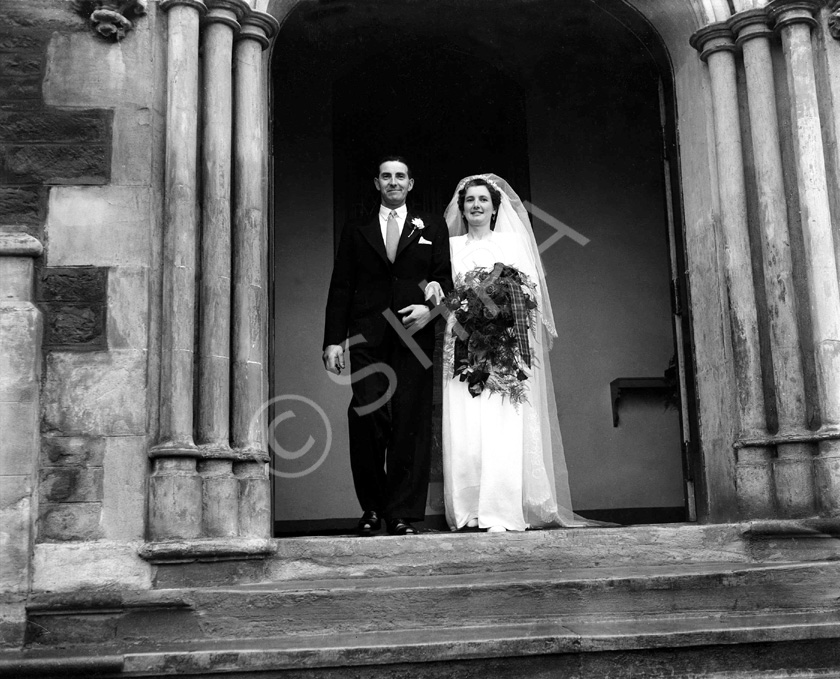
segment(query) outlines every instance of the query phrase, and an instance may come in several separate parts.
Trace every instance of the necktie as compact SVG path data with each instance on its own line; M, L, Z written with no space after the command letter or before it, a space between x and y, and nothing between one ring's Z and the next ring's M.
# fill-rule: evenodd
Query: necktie
M391 211L388 218L386 228L386 253L389 261L393 263L396 255L400 235L397 220L397 215L395 211Z

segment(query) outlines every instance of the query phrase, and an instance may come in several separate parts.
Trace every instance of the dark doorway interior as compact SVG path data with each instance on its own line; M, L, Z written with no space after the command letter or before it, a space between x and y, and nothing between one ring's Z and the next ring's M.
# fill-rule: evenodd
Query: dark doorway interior
M350 398L349 383L328 379L319 360L326 291L338 235L346 222L371 213L378 201L372 180L378 157L397 152L410 158L417 181L411 202L425 211L441 215L459 178L489 170L506 178L524 198L587 236L586 248L565 239L543 254L560 335L551 358L575 509L586 516L621 523L677 522L687 518L684 490L689 486L694 460L683 466L681 442L693 440L688 305L678 296L670 300L671 263L677 280L683 271L676 147L668 62L657 36L618 0L571 3L559 10L554 0L532 0L520 3L471 0L400 3L372 1L300 4L284 25L274 55L275 178L273 396L301 397L321 408L283 406L272 434L276 534L326 533L352 529L358 517L346 451L346 411ZM659 391L622 391L617 425L609 384L620 378L659 378ZM668 363L676 354L673 322L684 324L684 350L677 358L687 397L683 420L671 397L681 397ZM663 158L669 159L675 224L669 236ZM545 221L533 220L538 243L555 234ZM320 456L325 421L332 439L328 454ZM443 507L433 488L429 508ZM433 476L440 492L439 466Z
M375 55L335 83L333 101L334 194L337 234L346 222L368 216L378 206L378 196L370 190L377 160L387 154L402 154L410 160L416 180L410 199L413 206L427 213L441 215L458 180L469 174L493 171L509 180L513 186L522 187L523 198L530 198L526 122L523 94L514 82L492 65L443 46L417 42L403 43L397 53L386 51ZM435 55L433 60L426 58L430 51Z

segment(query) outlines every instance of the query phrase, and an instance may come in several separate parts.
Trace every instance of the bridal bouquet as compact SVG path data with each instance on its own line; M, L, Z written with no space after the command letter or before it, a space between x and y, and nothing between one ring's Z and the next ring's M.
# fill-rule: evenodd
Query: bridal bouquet
M507 396L514 405L527 401L526 373L523 367L532 365L527 331L534 321L537 306L535 287L527 275L513 267L498 263L491 269L479 267L457 276L454 290L443 302L453 314L457 322L452 331L454 335L454 377L459 376L461 381L468 383L469 391L474 398L485 390Z

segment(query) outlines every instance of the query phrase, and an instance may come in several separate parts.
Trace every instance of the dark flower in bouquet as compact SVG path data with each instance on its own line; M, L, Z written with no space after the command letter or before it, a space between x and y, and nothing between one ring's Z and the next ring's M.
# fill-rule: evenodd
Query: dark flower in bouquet
M537 306L535 287L527 275L513 267L497 262L492 269L479 267L457 276L454 289L443 302L455 316L457 322L452 331L454 335L454 376L467 384L474 398L486 390L508 398L515 404L527 401L526 369L532 366L528 330L534 326Z

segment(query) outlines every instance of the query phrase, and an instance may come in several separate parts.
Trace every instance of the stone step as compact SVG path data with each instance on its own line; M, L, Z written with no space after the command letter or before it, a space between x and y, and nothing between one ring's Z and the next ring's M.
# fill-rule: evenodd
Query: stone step
M28 608L30 645L43 647L67 644L112 644L120 648L153 648L160 643L176 641L294 637L462 627L480 628L500 623L523 625L546 623L563 625L666 618L768 613L836 613L840 599L840 561L801 564L683 564L660 566L509 572L364 579L274 582L228 587L163 590L112 594L43 595L33 598Z
M840 677L840 614L836 611L815 613L725 613L632 620L548 621L514 624L504 621L482 626L439 627L431 629L282 636L268 638L166 642L147 650L113 650L104 644L87 653L83 647L68 647L61 652L34 650L0 655L0 677L67 677L75 670L80 676L125 677L217 676L235 673L238 678L278 676L272 673L287 671L295 679L375 679L398 676L443 679L543 678L547 676L580 677L699 677L771 679Z
M410 676L487 678L500 675L496 663L503 658L513 673L506 672L501 676L544 676L547 669L556 677L557 670L590 667L583 676L609 676L593 672L595 666L608 667L618 661L624 665L621 676L655 676L650 670L661 663L663 654L655 652L666 648L670 667L659 676L680 676L680 664L695 672L698 666L709 668L717 651L707 652L703 664L695 658L674 662L679 654L673 650L744 643L771 652L770 644L755 644L756 640L779 642L826 640L827 644L813 644L802 669L840 669L840 655L829 648L840 640L840 617L835 613L827 615L712 617L605 623L594 622L563 625L557 621L515 625L510 624L361 634L355 633L295 640L273 639L239 653L235 643L226 642L226 648L207 642L205 648L193 648L179 658L180 670L215 667L227 670L310 669L309 677L325 676L323 670L341 666L342 676L395 676L398 667L410 668ZM172 666L174 646L166 652L127 655L124 672L155 673ZM781 664L778 657L766 664L754 657L748 665L752 671L764 664L767 669L795 670L789 654ZM730 658L728 670L735 669ZM347 672L355 666L357 674ZM814 651L824 645L821 654Z
M375 536L370 538L338 537L283 538L272 541L267 558L248 562L221 559L215 555L224 546L212 541L161 543L149 547L145 556L156 564L155 586L161 588L199 587L211 584L275 581L413 576L524 571L533 568L544 570L701 563L754 563L840 559L840 523L806 525L788 521L781 529L764 522L707 525L681 524L611 528L559 529L499 534L475 533L431 533L408 537Z

